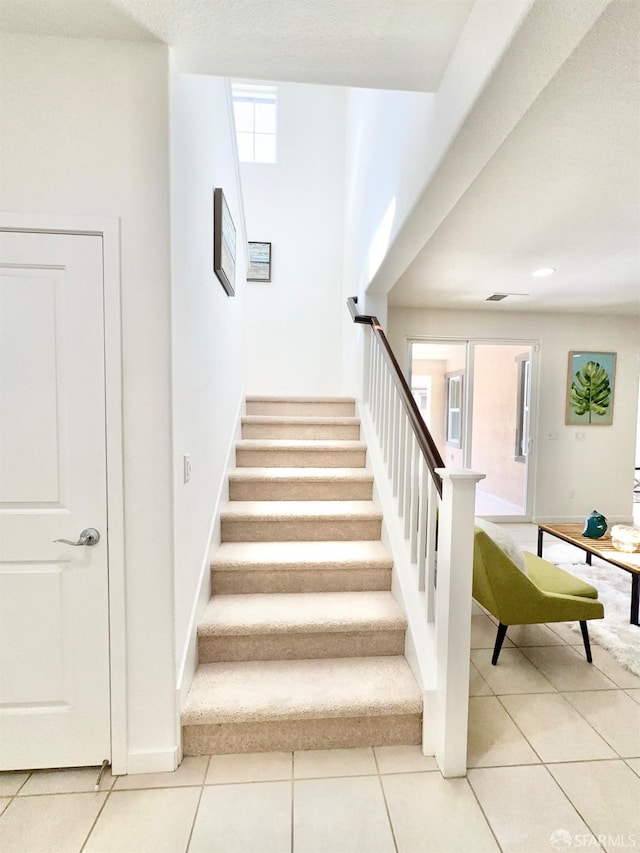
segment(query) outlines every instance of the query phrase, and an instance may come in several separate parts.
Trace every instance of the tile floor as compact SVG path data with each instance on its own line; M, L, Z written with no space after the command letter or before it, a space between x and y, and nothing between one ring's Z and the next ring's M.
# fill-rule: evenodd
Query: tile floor
M583 848L614 851L640 848L640 679L621 667L604 649L594 646L594 665L585 663L580 635L563 625L511 628L497 667L489 664L495 629L490 618L477 607L473 608L468 775L466 779L443 780L432 758L421 756L418 746L186 758L175 773L104 778L99 792L93 790L96 774L94 769L0 773L0 850L4 853L148 853L373 853L516 851L539 853ZM535 550L535 528L531 525L509 525L523 546Z

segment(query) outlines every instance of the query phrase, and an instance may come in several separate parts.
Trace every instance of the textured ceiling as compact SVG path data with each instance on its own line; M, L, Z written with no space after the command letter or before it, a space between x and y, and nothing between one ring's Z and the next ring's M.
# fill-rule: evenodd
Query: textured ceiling
M207 72L227 76L406 90L435 91L475 0L269 0L66 0L0 0L0 31L67 36L159 40L187 53L193 51Z
M229 3L210 0L118 0L122 5L164 41L184 51L196 49L200 63L205 52L207 72L231 76L368 87L431 91L436 89L473 4L473 0L313 0L235 0Z
M489 310L589 310L604 313L640 313L640 4L623 1L612 3L482 171L390 292L391 305L475 308L483 305ZM531 278L531 271L541 267L555 267L558 273L548 278ZM487 304L482 301L494 292L526 294Z
M136 40L146 40L157 41L157 37L144 26L132 18L117 0L0 0L0 31L9 33L82 38L97 37L107 39Z

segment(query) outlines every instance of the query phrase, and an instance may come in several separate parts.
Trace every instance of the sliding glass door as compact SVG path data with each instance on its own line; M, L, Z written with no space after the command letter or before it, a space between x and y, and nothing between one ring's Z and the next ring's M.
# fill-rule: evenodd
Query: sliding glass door
M470 354L473 365L473 380L471 390L471 415L469 467L487 475L477 486L476 514L487 517L527 517L528 464L530 451L531 382L532 346L527 344L471 343Z
M447 467L466 467L483 473L487 476L477 485L476 513L486 518L522 520L529 518L530 467L533 445L531 436L536 346L529 342L501 341L448 341L423 340L409 342L410 387Z

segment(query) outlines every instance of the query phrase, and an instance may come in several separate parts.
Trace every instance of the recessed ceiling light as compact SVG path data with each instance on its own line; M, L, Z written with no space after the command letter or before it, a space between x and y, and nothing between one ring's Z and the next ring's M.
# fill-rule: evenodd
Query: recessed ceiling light
M533 272L532 275L534 277L546 277L552 275L556 272L556 268L552 268L541 268Z

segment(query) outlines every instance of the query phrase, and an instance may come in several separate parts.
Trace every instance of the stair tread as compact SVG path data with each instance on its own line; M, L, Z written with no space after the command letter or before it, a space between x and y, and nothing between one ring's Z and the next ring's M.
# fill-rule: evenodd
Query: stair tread
M242 424L256 424L279 425L293 424L296 425L329 425L354 426L361 424L360 418L353 416L342 416L338 415L334 416L286 415L246 415L241 418Z
M379 630L405 630L406 621L399 605L390 592L371 591L366 592L272 593L216 595L210 601L199 624L198 633L201 637L224 634L325 633Z
M233 469L229 475L229 480L277 480L294 481L301 480L306 481L310 480L327 481L344 480L367 481L373 481L373 475L364 468L295 468L246 467Z
M355 398L338 396L334 397L324 397L288 396L250 395L245 398L245 403L262 402L279 402L288 403L292 402L309 403L317 402L318 403L355 403Z
M271 661L201 664L197 670L183 710L182 721L184 725L340 717L355 717L422 713L421 692L404 657L398 656Z
M284 500L282 501L231 501L225 504L220 514L221 521L246 519L273 520L294 519L298 518L324 520L355 519L382 519L382 511L371 501L344 501L328 500L322 501Z
M259 439L241 439L236 444L236 448L240 450L300 450L320 452L333 451L343 452L352 451L366 451L366 443L355 439L288 439L263 438Z
M275 569L282 570L304 568L365 568L372 567L391 568L392 560L388 551L380 540L328 541L304 541L240 542L222 543L217 550L212 561L212 568L236 569L241 570L252 569L269 571Z

